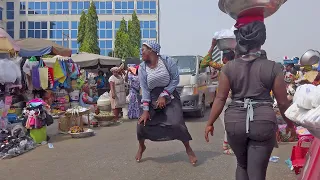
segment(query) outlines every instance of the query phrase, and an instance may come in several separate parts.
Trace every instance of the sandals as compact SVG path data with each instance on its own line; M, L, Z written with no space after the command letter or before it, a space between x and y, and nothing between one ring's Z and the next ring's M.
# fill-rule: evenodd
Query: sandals
M227 155L234 155L234 153L232 149L227 149L226 151L225 149L223 153Z

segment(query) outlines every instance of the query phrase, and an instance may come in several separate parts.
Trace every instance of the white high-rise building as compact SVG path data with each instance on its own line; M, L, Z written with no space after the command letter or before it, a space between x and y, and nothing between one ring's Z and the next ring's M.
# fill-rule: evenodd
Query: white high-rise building
M33 38L43 38L52 40L58 44L72 49L73 53L78 52L77 35L77 31L81 12L88 10L91 1L81 0L62 0L58 1L50 0L0 0L0 24L14 39ZM142 41L149 40L155 40L159 41L159 0L94 0L99 20L98 30L99 44L101 50L100 55L106 55L113 49L116 32L120 25L120 21L124 18L127 22L131 18L131 15L135 10L140 21L141 29Z

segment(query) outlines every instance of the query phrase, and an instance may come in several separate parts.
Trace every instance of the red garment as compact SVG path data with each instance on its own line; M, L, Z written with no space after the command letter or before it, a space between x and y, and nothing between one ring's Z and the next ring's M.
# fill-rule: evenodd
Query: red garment
M238 17L236 24L233 26L239 29L241 27L254 21L259 21L264 22L264 16L263 14L261 15L253 15Z
M48 78L50 83L50 87L53 87L54 81L54 75L53 68L49 67L48 68Z

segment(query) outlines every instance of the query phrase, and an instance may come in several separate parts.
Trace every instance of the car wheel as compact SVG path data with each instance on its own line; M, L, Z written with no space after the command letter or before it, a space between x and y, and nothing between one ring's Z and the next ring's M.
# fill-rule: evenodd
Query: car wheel
M205 103L205 99L203 98L201 105L201 107L199 111L198 109L197 116L197 117L201 118L204 117L206 108Z

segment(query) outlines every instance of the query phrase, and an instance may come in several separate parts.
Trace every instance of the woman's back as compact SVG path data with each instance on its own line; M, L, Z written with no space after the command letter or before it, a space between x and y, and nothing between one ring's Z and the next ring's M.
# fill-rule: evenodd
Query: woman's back
M241 59L237 59L233 61L228 62L223 69L224 74L226 74L230 82L230 87L232 91L232 99L235 101L242 101L246 98L249 98L255 101L262 101L273 102L270 95L275 77L282 72L279 65L278 65L273 61L268 60L265 58L257 58L256 60L246 61Z

